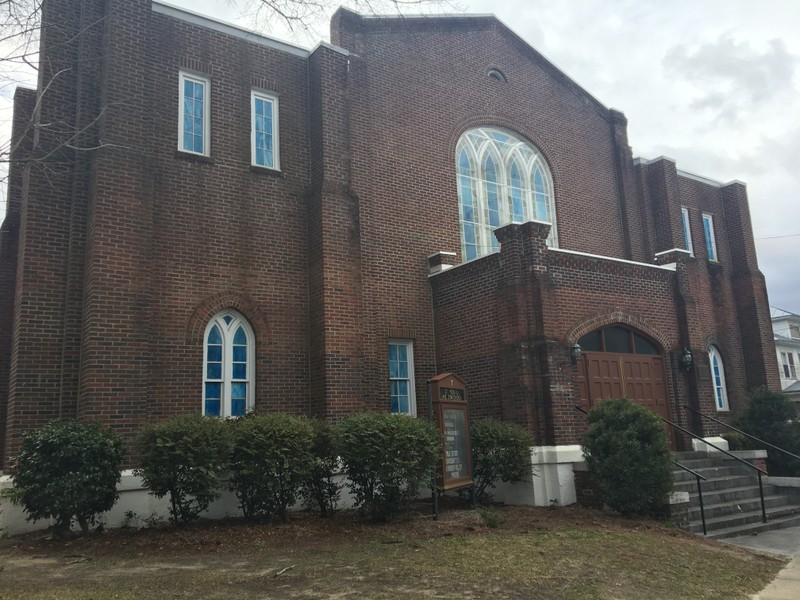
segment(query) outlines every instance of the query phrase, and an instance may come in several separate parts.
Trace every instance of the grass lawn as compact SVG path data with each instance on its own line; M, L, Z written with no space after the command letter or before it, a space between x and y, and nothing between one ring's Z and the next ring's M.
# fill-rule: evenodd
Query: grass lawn
M43 533L0 540L0 599L59 599L294 598L437 598L648 599L744 599L763 588L787 561L708 541L651 521L628 519L576 507L556 508L503 507L492 510L499 527L489 528L477 511L447 509L435 523L422 511L390 524L374 525L362 522L351 512L340 513L332 520L321 520L304 513L293 514L288 525L253 524L244 521L202 522L186 528L124 529L97 534L85 539L49 540Z

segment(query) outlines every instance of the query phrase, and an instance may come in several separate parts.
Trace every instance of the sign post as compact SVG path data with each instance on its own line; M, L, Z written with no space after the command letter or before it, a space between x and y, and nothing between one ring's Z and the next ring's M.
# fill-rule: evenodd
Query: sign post
M465 383L450 372L433 377L428 383L429 412L438 428L443 440L443 453L440 468L434 479L433 502L434 518L438 518L438 490L449 491L473 486L470 439L469 434L469 416Z

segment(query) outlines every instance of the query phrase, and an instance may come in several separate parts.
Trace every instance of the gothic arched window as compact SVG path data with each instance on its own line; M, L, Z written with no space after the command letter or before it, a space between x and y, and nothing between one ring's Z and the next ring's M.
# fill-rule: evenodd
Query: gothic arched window
M254 367L255 341L253 331L245 319L238 313L232 310L225 310L214 316L207 326L204 339L204 357L203 414L210 416L242 416L253 408L254 390Z
M548 168L540 152L533 146L509 132L491 128L476 128L465 132L459 140L456 151L456 160L460 209L462 252L463 260L470 260L500 249L493 230L503 225L534 220L552 224L547 246L557 247L557 238L552 179Z

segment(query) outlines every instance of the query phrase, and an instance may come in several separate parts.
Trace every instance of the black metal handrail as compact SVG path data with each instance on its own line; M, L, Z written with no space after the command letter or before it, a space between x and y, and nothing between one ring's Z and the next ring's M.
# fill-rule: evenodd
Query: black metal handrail
M720 420L692 408L684 404L684 408L716 423L722 425L755 441L796 459L800 460L800 456L792 453L782 448L776 446L770 443L760 439Z
M707 478L682 464L672 459L673 464L696 477L696 481L699 501L702 526L704 535L707 535L706 520L704 510L704 503L702 493L702 489L701 480L706 481Z
M697 485L698 494L702 526L704 535L707 535L706 521L705 517L703 496L702 495L702 487L701 480L706 481L707 478L682 464L674 460L670 461L685 471L695 476ZM588 417L588 413L581 407L576 405L574 408Z
M664 422L684 433L696 439L700 440L709 446L750 468L757 471L762 517L762 522L766 524L767 518L763 489L762 474L767 475L766 471L749 462L712 443L698 435L662 417L658 417Z

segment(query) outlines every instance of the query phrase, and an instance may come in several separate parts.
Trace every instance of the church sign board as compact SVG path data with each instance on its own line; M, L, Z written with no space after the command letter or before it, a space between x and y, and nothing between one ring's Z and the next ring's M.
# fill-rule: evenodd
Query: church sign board
M440 431L443 441L443 453L438 485L444 491L459 489L473 485L467 397L465 384L453 374L447 373L435 377L430 380L434 419Z

